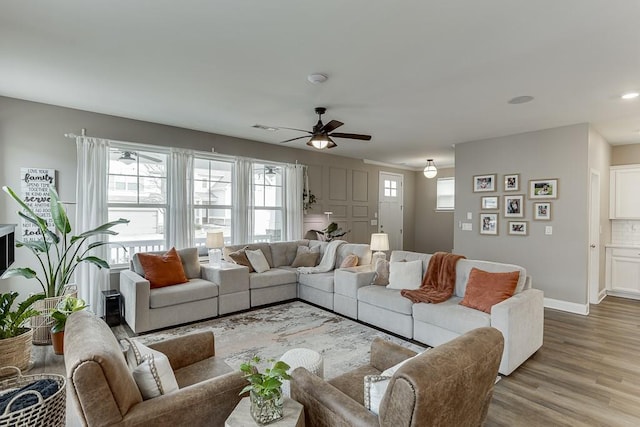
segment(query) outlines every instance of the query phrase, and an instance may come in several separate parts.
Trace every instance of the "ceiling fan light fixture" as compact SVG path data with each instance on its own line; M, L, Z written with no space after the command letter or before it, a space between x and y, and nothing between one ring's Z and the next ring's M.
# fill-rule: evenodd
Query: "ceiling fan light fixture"
M324 149L328 147L330 141L329 140L328 136L324 134L319 134L321 135L316 135L312 136L310 142L313 147L317 149Z
M117 160L126 165L129 165L136 162L136 160L132 157L132 153L127 151L123 152L122 152L121 156Z
M428 159L425 167L423 171L424 176L429 179L431 179L437 176L437 168L435 164L433 159Z

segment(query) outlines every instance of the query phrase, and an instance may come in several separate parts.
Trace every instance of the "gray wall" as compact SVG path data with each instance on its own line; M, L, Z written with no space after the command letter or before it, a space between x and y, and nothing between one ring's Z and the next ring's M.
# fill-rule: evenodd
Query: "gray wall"
M377 209L377 199L378 173L382 170L403 174L405 187L404 247L410 251L414 246L414 214L415 172L366 164L360 160L318 152L218 135L140 121L3 97L0 97L0 184L19 189L20 167L54 168L57 172L58 190L62 200L75 201L76 177L76 151L74 141L63 136L70 132L79 133L81 128L86 128L90 136L165 146L183 147L209 152L214 146L216 153L243 156L273 161L308 164L312 173L310 179L310 187L314 193L321 192L320 202L314 211L317 218L327 219L320 213L329 210L340 211L341 216L332 218L348 229L354 230L346 238L351 241L369 243L370 234L378 229L369 223ZM19 223L15 203L3 192L0 196L0 223ZM13 278L0 281L0 291L21 290L21 295L38 290L36 282ZM337 200L328 199L330 176L342 176L345 182L337 183L344 188L345 196ZM30 266L31 257L22 249L17 249L15 266Z
M640 164L640 144L629 144L627 145L616 145L612 146L611 157L611 165L613 166L635 164Z
M605 245L611 242L611 222L609 218L610 177L609 169L610 171L612 149L609 143L592 127L589 128L589 168L598 172L600 176L600 224L599 271L599 291L605 290L605 278L606 274L605 267Z
M416 218L415 229L415 249L417 252L432 253L439 251L451 252L453 248L454 236L454 211L436 211L437 182L437 178L451 177L455 176L455 168L439 168L437 177L433 179L427 179L424 175L422 171L416 172L415 205Z
M534 287L543 290L546 298L579 304L587 304L588 199L588 143L589 127L586 123L570 126L456 145L456 207L454 223L467 222L466 213L472 212L473 231L463 231L456 226L454 230L454 250L471 258L492 260L523 265L532 277ZM521 189L517 194L527 194L529 179L559 178L559 198L552 201L552 221L532 221L533 202L525 198L525 220L529 222L529 236L524 237L507 235L507 223L501 210L499 217L499 236L479 235L478 218L481 195L501 195L500 208L503 209L503 174L520 173ZM473 193L472 188L473 175L497 174L498 191L494 193ZM547 225L553 226L553 235L545 235L544 230Z

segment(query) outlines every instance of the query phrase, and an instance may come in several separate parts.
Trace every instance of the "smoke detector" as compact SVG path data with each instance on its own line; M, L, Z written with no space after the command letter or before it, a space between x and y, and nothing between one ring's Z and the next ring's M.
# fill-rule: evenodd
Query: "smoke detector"
M307 76L307 80L314 84L318 84L323 83L329 78L324 74L318 73L314 73Z

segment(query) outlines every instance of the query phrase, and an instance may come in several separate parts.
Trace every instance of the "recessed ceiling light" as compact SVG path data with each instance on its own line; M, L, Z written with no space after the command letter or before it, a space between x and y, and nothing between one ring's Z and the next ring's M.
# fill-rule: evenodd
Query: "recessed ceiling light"
M629 92L622 95L621 98L626 100L631 99L638 98L636 97L640 96L640 93L636 92Z
M308 81L314 84L318 84L323 83L329 78L324 74L318 73L313 73L309 75L308 74L307 79Z
M531 96L518 96L513 98L508 101L509 104L521 104L529 102L535 99Z
M268 131L275 131L279 130L279 128L268 126L263 125L259 124L256 124L251 127L255 128Z

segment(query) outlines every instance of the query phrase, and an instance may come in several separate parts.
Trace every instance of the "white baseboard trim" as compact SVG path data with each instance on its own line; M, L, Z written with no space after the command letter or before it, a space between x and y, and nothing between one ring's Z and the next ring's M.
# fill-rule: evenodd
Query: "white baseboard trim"
M640 294L637 293L632 291L628 292L616 290L607 290L606 293L608 295L619 297L627 298L631 299L640 300Z
M581 304L548 298L544 298L544 307L583 315L589 315L589 304Z

